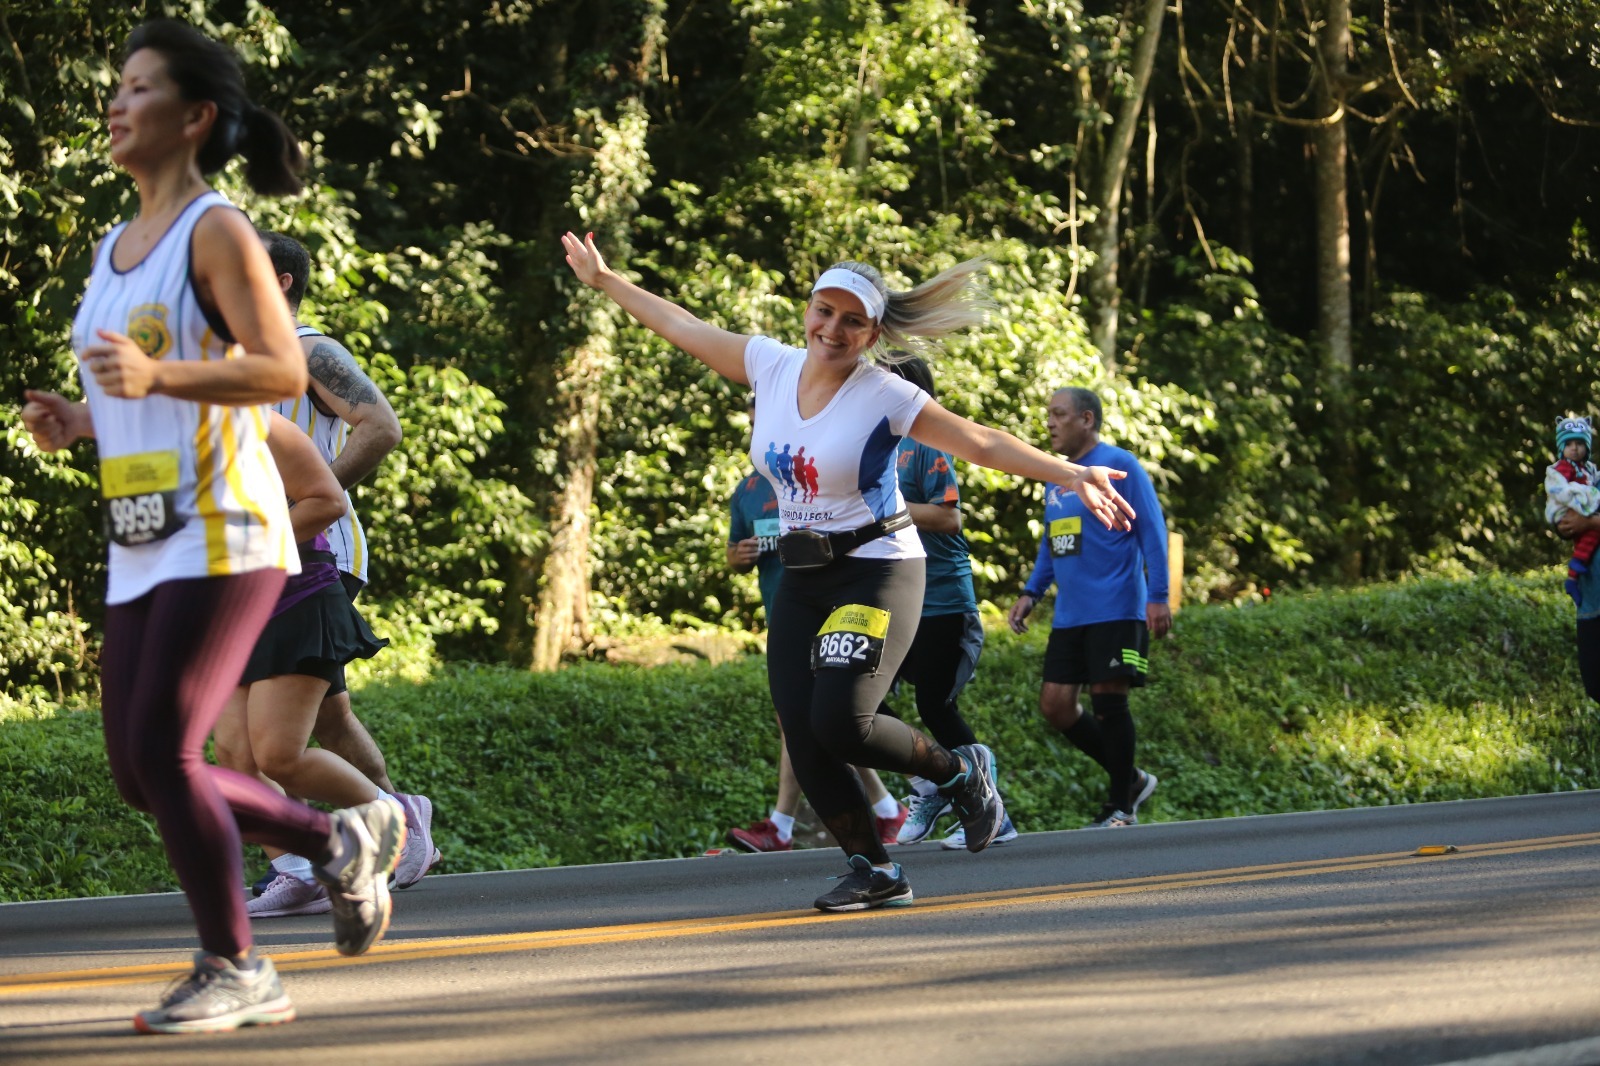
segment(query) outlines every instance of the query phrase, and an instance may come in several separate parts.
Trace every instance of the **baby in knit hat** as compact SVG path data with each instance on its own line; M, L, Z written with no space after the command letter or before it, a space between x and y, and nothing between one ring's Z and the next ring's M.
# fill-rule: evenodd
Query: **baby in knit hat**
M1566 417L1558 423L1556 444L1559 460L1547 467L1545 480L1546 498L1545 519L1554 525L1569 508L1585 516L1594 514L1600 507L1600 471L1590 459L1593 430L1589 419L1584 417ZM1587 531L1574 541L1565 584L1566 591L1581 607L1581 598L1577 578L1589 571L1596 548L1600 545L1600 531Z

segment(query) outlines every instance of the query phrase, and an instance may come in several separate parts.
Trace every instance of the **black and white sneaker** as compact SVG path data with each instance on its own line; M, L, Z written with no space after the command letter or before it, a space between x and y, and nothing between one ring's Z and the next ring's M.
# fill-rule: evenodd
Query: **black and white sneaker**
M1159 782L1156 776L1144 771L1139 771L1140 779L1134 790L1128 814L1136 819L1139 807L1155 790Z
M314 865L313 874L327 889L332 908L336 949L345 956L361 955L382 937L389 925L391 910L388 879L399 857L406 837L405 815L400 803L385 795L374 801L332 813L336 831L342 833L347 846L356 849L342 869L334 873Z
M1000 831L1005 819L1004 806L993 780L995 762L988 746L976 743L958 746L954 751L966 761L968 768L953 784L938 791L949 798L965 832L965 847L971 852L978 852L989 846Z
M913 893L899 863L892 864L892 872L886 872L873 866L865 856L851 855L848 861L851 869L849 873L838 877L839 885L815 900L814 905L817 909L828 912L850 912L886 906L906 906L913 902Z

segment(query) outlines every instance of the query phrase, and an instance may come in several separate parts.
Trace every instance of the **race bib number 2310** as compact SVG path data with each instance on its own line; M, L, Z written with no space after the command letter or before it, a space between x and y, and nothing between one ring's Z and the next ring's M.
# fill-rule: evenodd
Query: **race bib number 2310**
M856 673L874 674L880 664L891 613L875 607L851 604L838 608L831 613L814 639L811 660L812 670L841 669Z

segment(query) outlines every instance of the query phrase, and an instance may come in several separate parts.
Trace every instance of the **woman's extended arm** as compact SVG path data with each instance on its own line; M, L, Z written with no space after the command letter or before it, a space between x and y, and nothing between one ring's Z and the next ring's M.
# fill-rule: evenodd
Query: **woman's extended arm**
M700 361L719 374L739 384L749 384L745 371L744 354L750 338L706 323L683 308L645 290L612 271L605 263L590 233L581 241L569 231L561 237L568 264L580 282L604 293L647 328Z
M910 427L913 439L977 464L1035 480L1059 484L1074 491L1093 515L1109 528L1130 529L1132 519L1137 517L1132 507L1111 485L1111 481L1125 477L1124 472L1104 467L1084 467L1048 454L1005 432L970 421L949 411L930 398Z

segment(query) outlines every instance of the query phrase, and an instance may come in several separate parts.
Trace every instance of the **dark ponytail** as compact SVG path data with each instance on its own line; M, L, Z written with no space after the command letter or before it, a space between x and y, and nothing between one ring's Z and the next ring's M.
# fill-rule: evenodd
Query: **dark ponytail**
M255 191L268 195L293 195L304 189L299 175L304 169L304 159L299 143L275 113L255 106L246 95L241 67L232 51L185 23L164 18L142 24L129 35L123 60L145 47L160 53L183 98L190 101L210 100L217 106L217 116L206 142L201 146L197 161L202 173L209 175L221 169L235 154L244 154L246 179Z

